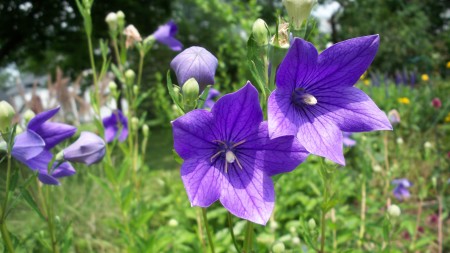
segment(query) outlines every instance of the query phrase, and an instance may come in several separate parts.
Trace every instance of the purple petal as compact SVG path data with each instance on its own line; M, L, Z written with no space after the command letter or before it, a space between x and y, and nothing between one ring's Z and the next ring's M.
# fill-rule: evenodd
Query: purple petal
M259 128L258 134L251 139L248 139L242 146L241 150L246 153L245 155L249 156L247 150L252 150L256 151L253 157L255 160L255 166L261 169L270 176L276 175L276 174L289 172L293 170L306 159L309 154L303 146L298 141L295 136L286 136L277 138L270 140L268 133L268 129L267 122L262 122Z
M214 118L215 128L218 132L218 140L224 140L236 142L242 141L248 136L258 131L259 125L263 121L263 116L258 97L258 92L249 81L245 86L236 92L228 94L220 98L213 107L211 111Z
M83 163L89 165L96 163L102 160L105 154L105 144L104 140L95 134L88 132L81 132L80 136L77 141L70 145L70 146L63 150L64 158L67 161Z
M174 37L177 32L177 28L176 24L172 21L169 21L169 22L163 25L159 26L157 30L153 33L153 37L158 41L163 44L167 45L169 47L174 51L178 51L182 50L183 44L176 39Z
M412 186L412 184L409 180L405 178L400 178L402 179L396 179L392 180L392 184L396 185L400 185L404 187L407 187L408 188Z
M291 94L282 91L277 89L270 94L268 101L268 126L270 138L276 138L282 136L287 136L291 135L296 136L298 131L299 125L299 121L298 117L300 116L297 112L297 110L291 101Z
M38 179L43 183L49 185L60 185L60 182L54 177L47 174L43 174L39 173L38 175Z
M207 159L189 159L184 162L181 168L181 176L190 201L192 206L208 207L217 200L219 199L222 179L222 172L210 163L209 157L204 157Z
M220 200L224 207L230 211L234 215L240 218L249 220L255 223L265 225L269 219L272 213L274 207L275 195L273 183L271 178L261 170L253 168L252 163L242 158L241 162L244 169L241 169L236 166L228 170L228 173L223 174L224 178L222 182L222 188Z
M344 146L351 147L356 145L356 141L350 138L352 134L352 133L347 132L343 132L343 142Z
M302 87L314 81L311 77L313 77L316 69L317 61L318 57L318 53L315 47L310 43L304 40L297 38L295 38L293 43L286 56L280 65L277 72L276 80L277 88L280 89L292 92L296 87Z
M51 152L47 150L45 150L40 153L40 154L33 158L26 161L25 163L31 170L43 171L48 171L48 167L50 162L51 162L53 156Z
M113 127L109 127L105 128L105 141L108 143L112 142L112 140L113 142L116 135L117 135L118 129L117 127L111 126Z
M175 71L179 85L182 86L187 80L191 78L195 78L198 83L200 87L200 91L204 90L207 85L214 84L215 82L214 78L218 62L217 58L205 49L200 47L195 47L195 46L187 49L182 52L175 57L170 64L171 68Z
M60 178L70 176L75 174L76 172L72 165L68 162L64 162L61 164L56 168L54 170L52 173L52 176L56 178Z
M406 199L410 197L410 193L408 189L400 185L394 189L393 194L398 200L402 200Z
M32 130L35 131L44 123L55 115L57 114L60 109L60 107L56 107L56 108L49 110L43 112L38 114L34 117L32 118L28 124L27 128Z
M120 142L122 142L127 138L128 134L128 121L126 117L124 115L121 110L116 110L108 117L103 118L103 125L105 129L105 139L107 143L111 142L117 137ZM120 133L118 137L117 136L120 128Z
M373 101L362 91L353 87L349 87L341 89L324 90L314 94L317 99L318 103L311 107L330 118L330 121L334 122L342 131L349 132L361 132L379 130L392 130L392 127L385 113L379 109Z
M26 163L26 161L40 154L44 150L45 144L44 140L37 134L34 131L28 130L20 134L15 137L14 143L11 154L16 159L23 163Z
M335 44L324 51L319 55L316 76L313 78L314 82L309 86L315 90L337 87L349 87L353 86L367 69L375 57L379 44L379 35L371 35L369 36L359 37L340 42Z
M204 156L206 152L209 154L215 148L213 140L218 140L218 138L214 136L215 131L212 129L213 123L213 117L211 113L205 110L194 110L179 118L172 122L173 129L174 149L180 156L182 158L186 160L194 156Z

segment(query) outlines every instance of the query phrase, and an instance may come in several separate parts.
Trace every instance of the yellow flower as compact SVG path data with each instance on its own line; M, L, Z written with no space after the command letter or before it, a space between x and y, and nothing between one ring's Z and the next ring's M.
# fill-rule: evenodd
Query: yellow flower
M425 82L429 81L429 76L426 74L422 74L421 77L422 81L426 81Z
M369 86L370 86L371 83L370 80L366 79L363 80L364 85Z
M446 116L444 121L447 123L450 123L450 113L448 113L447 116Z
M410 104L410 100L406 97L400 97L402 98L398 98L398 102L402 104L406 104L406 105Z
M450 61L448 61L446 65L446 68L450 68Z

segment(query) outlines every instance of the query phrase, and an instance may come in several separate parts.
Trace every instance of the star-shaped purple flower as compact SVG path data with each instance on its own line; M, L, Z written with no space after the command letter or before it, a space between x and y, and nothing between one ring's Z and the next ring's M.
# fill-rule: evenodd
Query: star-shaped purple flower
M319 54L312 44L299 38L295 38L285 58L278 68L276 79L277 89L270 95L268 103L268 121L270 137L275 138L281 136L292 135L296 136L304 147L311 153L325 157L340 164L345 165L345 160L343 155L342 132L358 132L380 130L391 130L392 127L386 116L365 93L353 86L368 67L374 58L378 48L379 40L379 35L374 35L351 39L335 44Z
M273 183L270 176L277 174L291 171L307 157L308 153L292 135L271 140L268 135L267 122L262 122L263 114L259 103L257 90L249 82L247 85L238 91L224 96L216 102L211 111L200 109L192 111L172 122L174 139L174 147L176 151L184 160L181 170L181 176L192 206L207 207L218 200L235 216L260 224L266 224L273 210L275 197Z
M124 115L121 110L116 110L108 117L103 118L103 125L105 129L105 139L107 143L111 142L116 138L121 142L122 142L127 138L128 134L128 121L126 117Z
M169 21L169 22L163 25L159 26L157 30L152 34L155 39L159 42L166 45L174 51L178 51L182 50L183 46L181 42L174 38L178 30L176 25L173 21Z
M392 184L397 186L395 188L393 191L393 195L399 200L404 200L410 197L410 193L408 189L409 188L413 185L412 184L409 180L405 178L400 178L402 179L396 179L392 181Z

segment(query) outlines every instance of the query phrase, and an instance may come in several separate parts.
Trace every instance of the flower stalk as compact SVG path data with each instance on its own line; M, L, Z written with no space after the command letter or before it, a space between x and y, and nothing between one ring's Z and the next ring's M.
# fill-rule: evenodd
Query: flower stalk
M245 238L244 242L243 253L250 253L252 252L253 240L254 231L253 230L253 224L251 221L247 221L246 232Z
M214 244L212 238L211 232L208 224L207 217L207 210L206 208L202 208L202 213L203 219L205 226L205 227L207 234L208 240L210 247L211 253L215 253Z
M239 247L238 247L234 232L233 228L232 217L231 213L229 212L227 212L228 227L230 232L230 234L232 238L233 243L237 252L240 253Z
M8 252L12 253L15 252L6 224L6 218L7 208L9 197L9 192L11 177L11 155L9 152L7 155L7 169L6 186L5 191L6 189L5 198L2 207L0 219L0 228L3 240L8 251Z

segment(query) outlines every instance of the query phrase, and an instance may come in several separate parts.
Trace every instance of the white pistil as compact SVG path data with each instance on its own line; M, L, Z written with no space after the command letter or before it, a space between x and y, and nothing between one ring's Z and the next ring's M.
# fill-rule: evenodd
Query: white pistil
M305 93L307 94L303 94L302 97L303 102L308 105L316 105L317 103L317 99L312 95Z
M227 163L234 163L234 162L236 159L236 157L232 151L228 150L226 153L226 159Z

